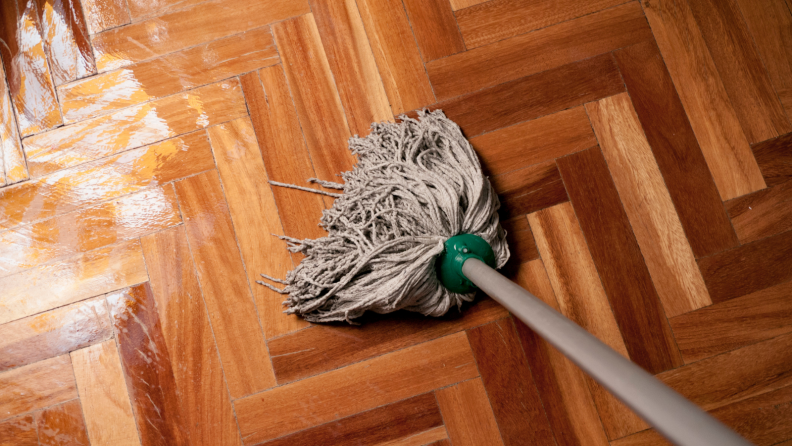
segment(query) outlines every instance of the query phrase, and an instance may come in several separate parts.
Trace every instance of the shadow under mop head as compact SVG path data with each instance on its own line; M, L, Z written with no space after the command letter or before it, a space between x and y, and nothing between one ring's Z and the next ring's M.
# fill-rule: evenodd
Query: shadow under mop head
M320 225L329 233L325 238L300 240L286 237L290 251L303 253L305 257L297 267L288 273L285 281L262 275L269 280L286 285L283 290L263 282L259 283L287 295L286 313L299 315L310 322L351 321L366 312L387 313L402 309L440 317L451 308L473 299L474 293L455 293L444 287L437 275L435 259L444 252L446 239L459 234L473 234L488 242L492 249L496 268L502 267L509 259L509 251L497 212L499 201L488 179L483 175L477 155L456 124L439 111L419 113L419 120L403 117L400 123L376 123L367 137L350 139L350 150L359 157L354 170L341 174L344 184L309 179L326 187L342 190L341 194L323 193L336 197L332 208L324 211ZM275 185L319 192L313 189L271 182Z

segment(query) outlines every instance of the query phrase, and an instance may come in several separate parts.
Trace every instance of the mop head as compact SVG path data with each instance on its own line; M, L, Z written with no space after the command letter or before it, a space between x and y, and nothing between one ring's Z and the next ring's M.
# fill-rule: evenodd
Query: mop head
M444 251L444 241L455 235L465 233L478 235L491 245L498 269L508 261L509 251L497 212L500 203L488 179L483 175L477 155L458 127L440 111L419 113L419 120L403 117L400 123L375 123L368 137L350 139L350 149L359 159L353 170L342 174L343 184L310 179L326 187L342 190L341 194L324 193L336 197L332 208L324 211L320 225L329 233L325 238L300 240L284 236L290 251L303 253L305 257L297 267L288 273L285 281L262 275L269 280L286 285L282 290L263 282L258 283L287 295L286 313L299 315L311 322L347 321L351 323L366 312L387 313L402 309L430 316L442 316L453 307L473 300L475 293L461 294L451 292L442 285L436 274L435 259ZM276 186L315 190L272 182Z

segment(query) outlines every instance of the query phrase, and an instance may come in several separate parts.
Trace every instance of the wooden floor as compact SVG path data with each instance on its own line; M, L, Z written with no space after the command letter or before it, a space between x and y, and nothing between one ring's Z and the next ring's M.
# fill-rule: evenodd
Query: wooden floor
M483 296L462 311L435 320L408 314L368 317L362 326L312 325L282 313L282 297L255 283L260 272L281 277L301 259L270 234L315 238L324 235L316 223L329 201L301 191L269 187L266 179L301 184L310 177L332 180L355 163L346 146L350 135L367 135L370 124L423 108L442 109L469 136L501 198L513 257L506 270L512 278L624 355L758 445L792 445L792 5L788 0L3 0L0 4L0 53L4 74L0 87L0 396L0 445L379 445L383 446L656 445L664 441L636 416L500 306Z

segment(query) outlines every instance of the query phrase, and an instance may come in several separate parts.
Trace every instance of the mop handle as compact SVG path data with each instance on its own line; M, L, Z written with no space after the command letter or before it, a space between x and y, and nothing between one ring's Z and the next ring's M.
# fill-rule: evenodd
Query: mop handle
M724 446L751 445L747 441L695 405L593 336L530 293L515 284L478 259L469 257L462 266L462 273L479 288L501 304L624 403L671 442L681 446Z

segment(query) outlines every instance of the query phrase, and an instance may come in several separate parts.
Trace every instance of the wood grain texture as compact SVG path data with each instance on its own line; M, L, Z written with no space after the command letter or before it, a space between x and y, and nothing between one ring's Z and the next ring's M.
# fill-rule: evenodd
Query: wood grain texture
M283 67L289 83L308 148L318 178L328 181L338 182L337 173L351 170L355 161L347 147L347 140L351 135L344 112L322 44L318 30L312 14L308 14L276 24L272 28L283 63Z
M480 377L436 391L437 403L440 407L450 440L457 446L463 446L490 445L495 446L505 444L501 437L486 390ZM523 437L523 442L529 439Z
M0 422L0 445L5 446L39 446L37 428L34 415L28 414Z
M669 0L643 0L645 13L672 78L720 194L723 201L764 188L764 183L755 161L751 155L745 134L741 130L740 123L689 5L687 1Z
M311 6L322 43L344 109L351 133L363 136L368 135L372 122L393 121L393 116L383 84L379 74L374 56L356 3L352 0L337 1L323 0L311 0Z
M508 220L501 220L500 223L507 234L507 241L509 245L511 257L509 262L516 266L539 257L537 247L527 219L525 215L521 215Z
M190 426L186 424L180 409L181 404L177 390L168 348L163 334L155 301L149 284L145 283L122 291L112 293L106 297L118 343L121 362L127 379L127 388L130 395L141 440L144 445L176 445L189 444Z
M686 363L690 363L708 357L772 338L792 331L792 301L788 298L792 293L792 282L787 282L737 298L716 304L670 319L675 338Z
M106 307L101 299L93 299L0 325L0 371L22 366L70 352L104 340L113 336Z
M459 313L453 312L440 318L427 319L417 314L402 312L383 317L367 315L371 320L359 326L327 325L314 325L306 329L281 337L269 340L269 347L275 371L279 384L303 379L387 353L415 345L506 317L508 313L503 307L489 299L483 299Z
M772 187L784 183L792 178L792 134L788 134L778 138L757 144L752 147L753 153L765 179L768 187Z
M5 419L77 398L77 390L71 362L68 355L63 355L0 373L0 419Z
M256 283L262 273L275 277L285 278L286 274L294 266L284 243L274 235L283 235L280 217L268 181L267 174L250 119L244 118L210 128L209 135L242 256L247 276L258 310L258 315L266 338L284 334L304 327L309 324L297 316L283 314L283 295Z
M499 212L502 218L507 219L533 212L561 203L568 201L568 197L556 165L552 160L544 163L513 171L490 178L491 183L498 194L502 206Z
M379 444L378 446L452 446L448 438L446 427L442 425L437 427L409 437Z
M750 143L760 142L792 131L792 127L776 94L760 57L754 45L754 41L744 21L736 0L689 0L689 4L704 39L745 134Z
M8 86L5 71L0 63L0 66L0 110L0 159L2 159L4 165L4 169L0 176L0 184L12 184L29 179L29 175L20 138L16 116L13 110L13 105Z
M649 371L655 373L681 365L682 360L675 343L652 280L608 169L607 163L598 147L558 159L558 165L570 198L611 306L615 317L621 329L630 359Z
M443 420L434 394L428 393L380 407L332 422L308 429L260 444L268 446L284 446L321 444L330 446L337 445L359 444L384 446L401 444L417 434L438 428L444 431Z
M749 194L739 198L732 199L724 203L738 237L742 243L748 243L792 229L792 181L787 181L776 186Z
M36 421L40 446L63 446L67 445L80 446L89 446L86 428L82 413L82 409L79 400L75 399L56 406L47 408L36 414Z
M511 319L508 318L469 330L467 334L490 402L505 445L518 445L528 443L538 445L554 445L553 435L527 361ZM476 410L473 400L479 392L465 387L455 391L452 398L462 404L471 404L470 411ZM483 440L486 429L481 432L472 431L467 434L461 434L460 443L465 444L494 444ZM456 445L457 437L453 423L448 423L449 437ZM438 392L438 400L444 415L446 411L442 396ZM474 434L482 436L480 441ZM487 425L482 419L482 427ZM467 436L468 441L461 440Z
M353 414L476 377L478 373L473 355L466 337L462 332L351 365L345 368L329 372L234 401L241 433L245 441L253 444L345 417ZM306 394L311 394L311 404L306 405L303 399Z
M488 1L489 0L450 0L450 2L454 11L469 7Z
M423 61L426 62L461 52L466 49L454 15L449 2L445 0L430 0L426 1L416 0L405 0L404 5L410 21L412 29L421 52Z
M157 306L162 332L171 363L176 386L180 399L180 414L190 431L190 445L240 445L241 443L208 316L197 278L184 227L180 226L143 237L141 242L150 278L150 284Z
M228 388L233 399L274 386L275 381L261 326L257 317L257 311L245 273L228 207L217 172L209 172L175 183L190 246L218 348Z
M706 258L700 259L698 263L713 302L721 302L748 294L786 281L792 278L792 230L782 233L717 254Z
M85 253L62 261L38 266L26 271L0 279L0 324L36 314L88 298L146 281L147 277L145 266L139 242L136 239Z
M712 303L679 219L640 122L627 93L622 94L588 104L586 108L599 141L615 185L659 297L667 316L671 317L706 306Z
M81 6L80 0L37 0L37 5L41 33L46 51L53 80L56 86L97 73L91 45Z
M646 42L614 52L631 99L667 188L694 255L698 258L736 246L739 242L725 212L716 186L686 114L661 55L655 43Z
M426 67L433 87L439 101L503 83L598 55L651 38L651 33L638 3L634 2L550 27L428 63Z
M125 382L118 350L113 339L71 353L73 368L89 438L92 446L137 446L141 444L136 427L129 396Z
M173 11L183 9L196 4L201 3L206 0L126 0L130 15L133 22L139 21L149 17L160 15Z
M118 27L130 23L129 13L126 0L81 0L82 5L86 21L87 28L90 34L96 34L108 29Z
M358 5L368 38L371 44L381 77L394 115L398 115L406 111L420 108L434 102L435 97L424 67L410 24L401 1L395 0L360 0Z

